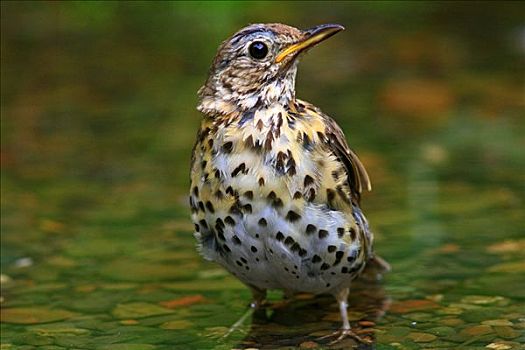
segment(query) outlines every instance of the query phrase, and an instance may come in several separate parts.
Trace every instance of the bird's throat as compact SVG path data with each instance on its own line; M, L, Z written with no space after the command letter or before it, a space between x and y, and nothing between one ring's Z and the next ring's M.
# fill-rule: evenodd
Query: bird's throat
M242 113L255 108L260 109L264 109L277 104L284 106L289 105L295 98L295 88L296 66L292 66L284 75L280 75L267 81L261 83L255 88L246 92L240 92L224 86L216 86L212 88L205 86L200 90L206 92L201 94L200 102L197 108L200 111L210 116L219 115L229 115L233 113Z

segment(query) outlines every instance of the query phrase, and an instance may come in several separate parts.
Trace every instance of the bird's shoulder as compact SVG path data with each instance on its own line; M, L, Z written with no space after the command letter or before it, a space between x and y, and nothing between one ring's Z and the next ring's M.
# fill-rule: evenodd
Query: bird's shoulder
M297 100L290 107L290 111L292 115L296 114L298 119L303 121L303 128L305 131L305 137L309 138L312 142L314 147L316 146L327 153L327 159L335 158L335 161L339 163L343 172L344 184L348 186L352 200L358 203L360 198L361 193L365 190L371 190L371 182L365 167L355 152L349 147L344 134L342 130L335 120L321 111L319 108L305 101ZM332 176L336 177L335 172Z

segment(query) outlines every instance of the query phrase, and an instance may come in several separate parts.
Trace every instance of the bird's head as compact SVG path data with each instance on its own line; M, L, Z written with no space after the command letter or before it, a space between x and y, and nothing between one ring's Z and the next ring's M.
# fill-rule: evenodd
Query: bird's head
M204 86L199 90L200 102L198 109L206 114L227 114L237 110L247 110L258 105L268 105L272 103L279 102L286 104L295 97L295 78L297 67L297 58L308 49L345 28L335 24L320 25L307 30L302 30L282 24L254 24L240 30L221 44L210 69L208 78Z

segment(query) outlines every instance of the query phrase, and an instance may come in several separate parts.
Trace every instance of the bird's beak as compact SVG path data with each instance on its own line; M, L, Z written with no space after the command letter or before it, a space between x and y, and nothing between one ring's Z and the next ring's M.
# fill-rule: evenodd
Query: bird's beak
M305 50L314 46L324 40L341 31L345 29L343 26L336 24L324 24L312 28L308 30L304 31L305 35L300 41L289 46L282 50L277 56L275 60L276 63L279 63L284 60L288 56L297 54Z

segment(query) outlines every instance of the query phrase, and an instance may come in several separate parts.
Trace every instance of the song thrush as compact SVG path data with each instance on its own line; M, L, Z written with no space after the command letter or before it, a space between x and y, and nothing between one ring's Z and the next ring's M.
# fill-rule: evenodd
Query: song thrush
M342 131L335 121L311 104L295 98L295 80L299 55L306 50L342 30L342 26L333 24L321 25L304 31L282 24L254 24L242 29L220 45L205 84L199 91L200 102L198 108L204 115L193 152L191 171L190 206L200 251L205 258L217 262L249 287L253 293L255 307L264 300L267 289L281 289L286 292L331 293L338 300L343 324L339 336L352 335L346 311L350 284L373 257L373 235L359 206L361 191L371 189L369 177L362 163L348 146Z

